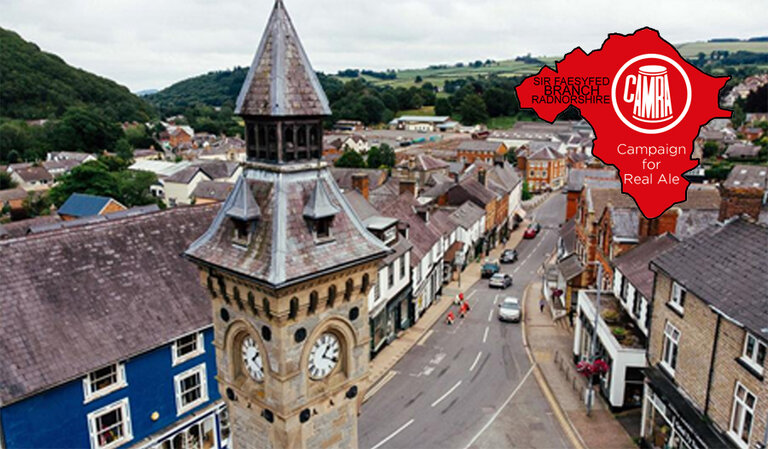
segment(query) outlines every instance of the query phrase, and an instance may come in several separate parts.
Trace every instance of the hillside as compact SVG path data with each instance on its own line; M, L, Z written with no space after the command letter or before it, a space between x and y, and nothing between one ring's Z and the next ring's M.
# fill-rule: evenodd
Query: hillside
M712 41L708 42L696 42L677 44L676 47L683 57L688 58L695 58L699 53L703 53L708 56L714 51L725 51L732 52L745 51L755 53L768 53L768 42L764 41L743 41L727 42Z
M71 66L57 56L43 51L33 43L26 41L15 32L0 28L0 106L0 116L19 119L58 118L68 107L75 106L96 107L113 120L145 120L154 114L151 105L134 95L125 87L110 80Z
M211 106L220 106L229 101L233 107L248 70L246 67L235 67L234 69L211 72L178 82L153 94L144 97L166 115L172 115L180 113L187 107L199 103Z

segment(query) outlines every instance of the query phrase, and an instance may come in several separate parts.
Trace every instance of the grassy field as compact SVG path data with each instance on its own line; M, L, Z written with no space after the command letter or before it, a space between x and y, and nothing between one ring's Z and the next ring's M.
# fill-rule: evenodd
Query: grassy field
M434 106L425 106L419 109L399 111L396 115L397 117L404 116L435 116Z
M743 51L747 51L755 53L768 53L768 42L693 42L676 45L678 50L685 58L695 58L700 52L709 55L712 51L721 50L726 50L730 52Z

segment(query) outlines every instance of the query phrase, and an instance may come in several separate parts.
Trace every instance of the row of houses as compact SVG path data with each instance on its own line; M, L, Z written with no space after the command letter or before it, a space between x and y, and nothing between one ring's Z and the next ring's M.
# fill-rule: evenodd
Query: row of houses
M605 170L572 170L567 188L566 224L561 229L555 266L544 290L555 309L574 317L573 362L602 358L610 368L598 378L598 388L612 409L642 407L641 436L651 447L734 448L765 447L768 415L768 384L764 380L767 313L765 287L768 281L764 266L768 256L768 178L765 166L736 166L722 186L690 186L687 199L655 220L646 220L620 190L617 180Z

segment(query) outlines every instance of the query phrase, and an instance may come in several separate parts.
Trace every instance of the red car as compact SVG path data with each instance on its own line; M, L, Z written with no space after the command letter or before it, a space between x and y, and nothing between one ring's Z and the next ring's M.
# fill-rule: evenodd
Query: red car
M538 229L535 225L530 225L524 232L523 238L528 239L532 239L536 237L538 233Z

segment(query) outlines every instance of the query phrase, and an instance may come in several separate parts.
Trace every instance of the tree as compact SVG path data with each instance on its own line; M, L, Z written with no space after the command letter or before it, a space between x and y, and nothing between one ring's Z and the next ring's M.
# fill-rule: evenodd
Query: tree
M517 165L517 158L515 150L515 148L510 147L504 157L506 161L515 166Z
M10 174L4 171L0 171L0 190L11 189L17 187L17 183L13 180Z
M435 104L435 114L439 116L451 116L451 106L449 100L441 97L436 99Z
M462 123L466 125L473 125L486 122L488 119L488 115L485 103L479 95L475 94L467 95L461 103L460 110L462 117Z
M126 138L121 138L116 142L114 150L118 157L124 160L128 161L133 159L133 147Z
M731 121L734 127L737 128L741 127L746 119L746 115L741 106L737 103L734 108L732 115Z
M383 168L381 167L392 168L395 164L395 154L394 149L384 142L379 146L375 146L370 149L367 155L367 166L370 168Z
M340 158L336 161L335 165L336 167L355 168L366 168L366 163L362 156L358 153L345 147L345 150Z
M418 74L415 78L414 82L417 84L422 82L422 77L419 75Z
M27 217L31 218L43 215L50 215L51 202L50 198L44 193L38 193L30 192L24 200L23 203L23 208Z
M83 151L93 153L105 150L112 150L117 141L123 136L122 128L117 124L108 120L104 115L95 110L82 107L69 107L52 131L51 142L55 148Z
M516 100L512 91L507 90L497 87L492 87L485 91L482 98L487 106L488 115L491 117L496 117L510 114L516 105Z
M720 145L715 142L711 141L706 141L703 146L703 154L704 158L709 158L717 156L720 152Z
M521 199L524 201L528 200L532 198L532 194L530 193L530 189L527 180L523 181L521 196Z

